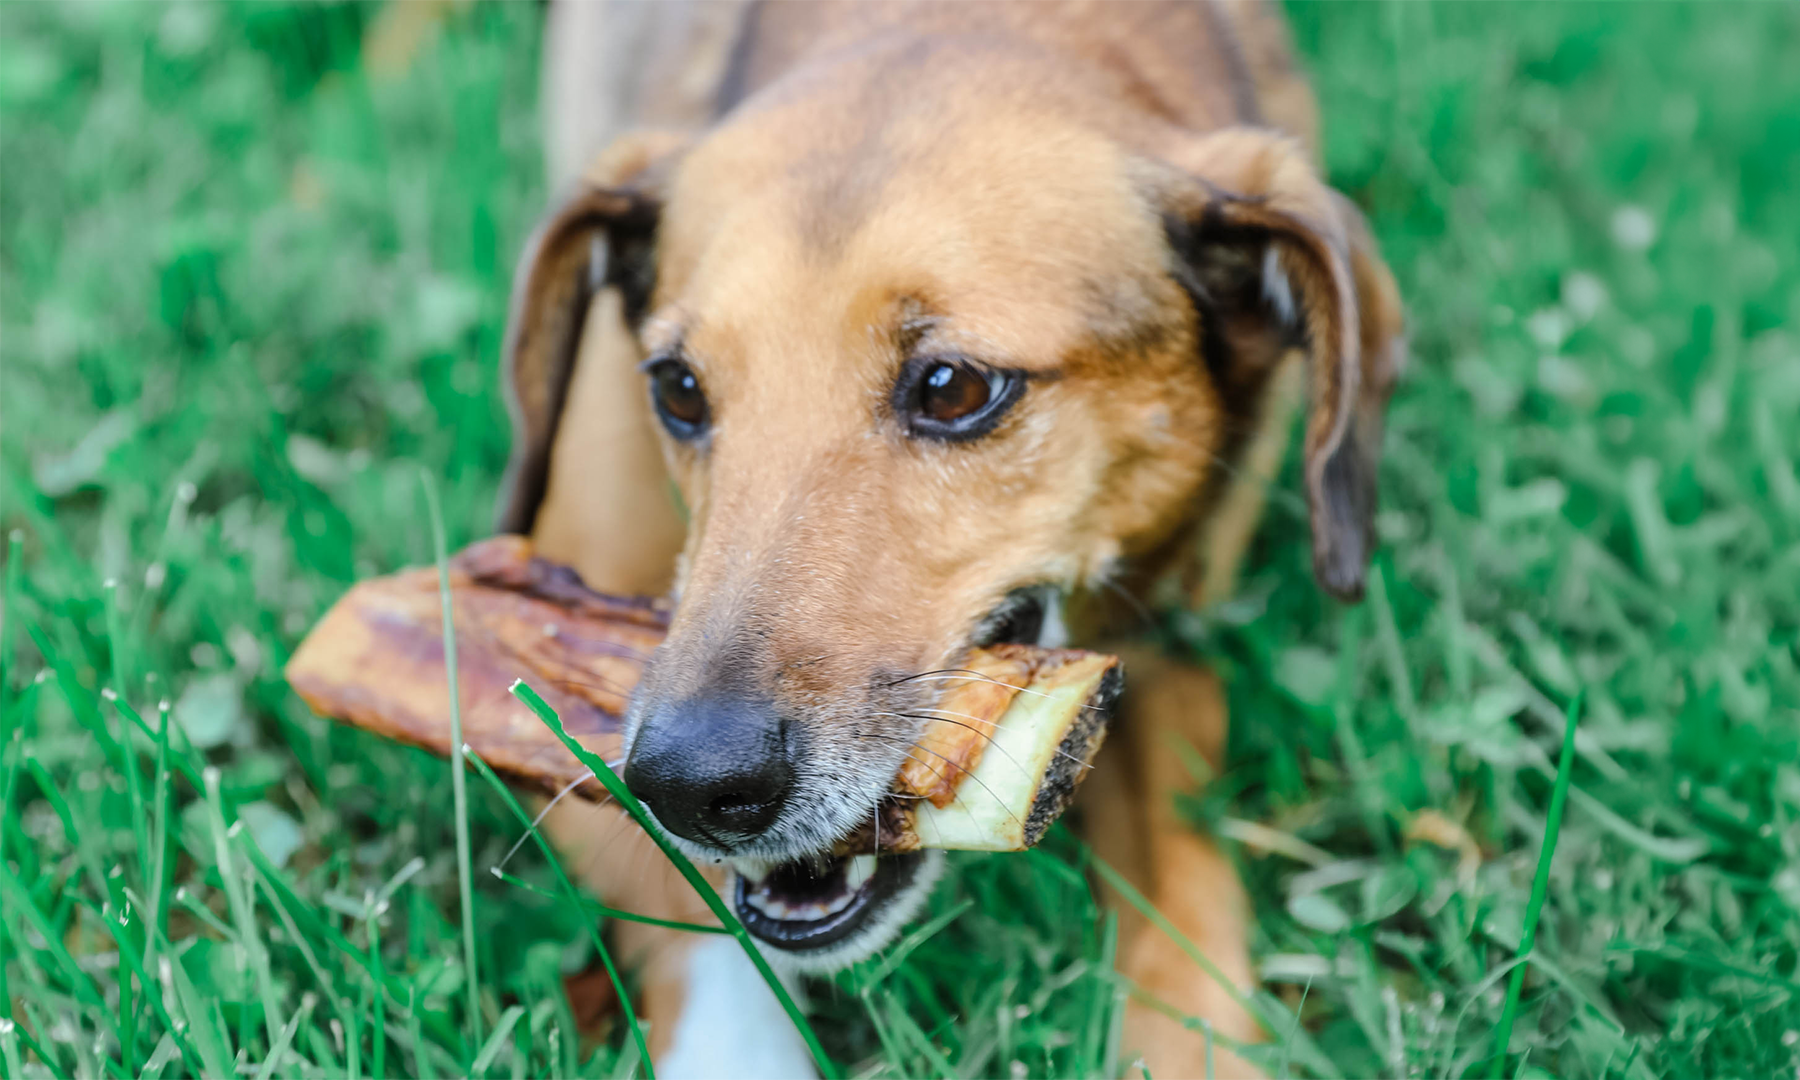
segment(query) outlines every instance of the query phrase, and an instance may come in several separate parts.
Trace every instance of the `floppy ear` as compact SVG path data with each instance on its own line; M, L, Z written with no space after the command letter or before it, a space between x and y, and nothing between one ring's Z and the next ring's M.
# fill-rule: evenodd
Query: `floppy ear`
M1165 225L1175 259L1174 274L1197 307L1203 353L1226 402L1257 394L1288 348L1304 349L1310 401L1305 429L1304 471L1312 530L1314 572L1324 589L1345 600L1361 597L1373 541L1376 469L1384 408L1404 359L1403 318L1396 287L1357 209L1321 182L1296 142L1270 131L1228 128L1189 143L1170 159L1184 175L1164 197Z
M499 498L496 527L500 532L529 533L546 490L551 450L573 372L590 301L604 287L621 289L627 321L635 326L648 303L655 278L654 243L660 208L657 198L636 187L584 185L547 216L530 237L515 274L502 358L502 372L513 429L512 450Z

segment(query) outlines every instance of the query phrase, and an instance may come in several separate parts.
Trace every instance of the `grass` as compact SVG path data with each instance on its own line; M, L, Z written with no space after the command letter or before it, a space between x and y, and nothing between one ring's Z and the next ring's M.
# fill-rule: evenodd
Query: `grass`
M1545 821L1545 831L1530 895L1524 913L1518 950L1509 975L1505 1000L1496 1034L1490 1076L1499 1079L1505 1070L1510 1042L1524 981L1535 946L1536 930L1545 902L1556 843L1560 830L1571 780L1579 713L1580 698L1578 694L1566 714L1563 742Z
M446 679L449 688L450 744L454 750L466 747L463 736L457 651L447 547L440 498L430 470L421 469L421 483L432 534L433 556L437 571ZM455 829L460 911L473 912L473 877L464 764L454 752L448 760L452 783L452 812ZM468 1004L466 1014L473 1026L472 1041L481 1042L481 1010L479 996L479 964L475 936L475 918L462 918L463 963Z
M1274 1064L1299 1075L1782 1076L1800 1069L1800 199L1800 17L1790 5L1295 5L1288 8L1325 106L1331 179L1366 207L1410 303L1415 364L1390 413L1376 578L1363 606L1330 605L1309 584L1297 472L1290 463L1238 603L1169 619L1165 636L1225 673L1235 716L1227 769L1185 808L1228 838L1255 901L1265 1004L1301 1021ZM0 652L0 1052L7 1075L619 1075L641 1059L624 1030L593 1046L579 1040L561 978L594 962L590 908L568 902L541 858L488 874L520 832L504 799L473 784L465 816L445 814L443 762L316 721L281 683L280 666L311 620L355 577L432 559L431 523L417 512L419 466L436 476L450 545L482 535L507 438L493 375L511 258L543 203L535 113L536 6L462 6L398 68L370 46L383 9L354 4L0 4L0 525L9 535ZM1036 853L958 860L914 931L884 955L809 989L806 1006L830 1056L854 1075L1092 1075L1123 1070L1113 924L1093 903L1079 845L1060 834ZM1554 859L1544 863L1568 702L1583 699ZM458 871L456 831L466 821L472 873Z

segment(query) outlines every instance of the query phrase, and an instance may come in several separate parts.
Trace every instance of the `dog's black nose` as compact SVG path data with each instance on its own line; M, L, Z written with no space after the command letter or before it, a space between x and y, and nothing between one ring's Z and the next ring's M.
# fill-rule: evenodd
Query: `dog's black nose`
M633 794L648 806L665 827L688 840L728 848L753 839L775 822L794 784L793 749L784 724L772 705L741 700L704 698L653 709L642 719L622 776Z

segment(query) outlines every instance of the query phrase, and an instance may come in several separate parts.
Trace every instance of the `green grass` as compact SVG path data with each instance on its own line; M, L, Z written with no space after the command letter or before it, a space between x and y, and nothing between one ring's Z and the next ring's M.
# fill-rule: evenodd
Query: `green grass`
M1301 1035L1274 1049L1276 1069L1352 1075L1771 1076L1800 1068L1800 158L1800 15L1792 5L1295 5L1289 9L1324 103L1331 179L1366 207L1410 303L1414 364L1390 414L1376 579L1363 606L1332 606L1310 586L1297 470L1289 464L1239 603L1169 621L1167 635L1226 674L1235 717L1227 770L1186 808L1229 837L1259 913L1254 942L1271 1008L1300 1014ZM639 1061L623 1025L597 1046L578 1040L560 978L594 961L587 907L568 902L541 856L515 856L508 881L487 873L520 835L508 805L484 783L468 788L476 963L471 978L444 762L316 721L286 688L279 667L308 625L353 578L433 558L418 468L436 476L450 545L482 535L507 438L493 375L511 258L543 203L535 112L537 7L461 7L401 75L369 75L360 44L380 9L348 5L0 4L0 527L21 537L7 555L0 666L0 1054L7 1075L614 1075ZM808 1007L829 1053L853 1075L1093 1075L1122 1068L1113 924L1093 904L1079 847L1062 835L1027 856L961 858L913 933L885 954L809 991ZM1569 701L1583 702L1555 857L1532 905ZM1506 1060L1493 1057L1503 1013L1513 1018ZM1514 966L1533 911L1530 962Z

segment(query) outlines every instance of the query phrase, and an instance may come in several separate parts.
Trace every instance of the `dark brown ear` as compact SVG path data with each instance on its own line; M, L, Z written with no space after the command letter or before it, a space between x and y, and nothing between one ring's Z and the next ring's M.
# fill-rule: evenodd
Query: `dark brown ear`
M636 190L585 186L557 207L531 235L515 274L502 358L503 378L513 430L513 445L497 509L498 532L529 534L545 492L551 453L591 300L601 288L618 287L623 293L626 317L634 326L641 317L654 283L654 241L660 206L653 197Z
M1175 274L1198 308L1205 358L1226 400L1253 398L1288 349L1299 346L1305 353L1310 402L1306 424L1304 473L1312 528L1314 572L1324 589L1345 600L1361 597L1373 541L1376 471L1384 409L1404 359L1403 321L1398 292L1360 214L1346 199L1323 184L1296 143L1275 133L1256 129L1228 129L1194 141L1171 157L1185 176L1163 195Z

